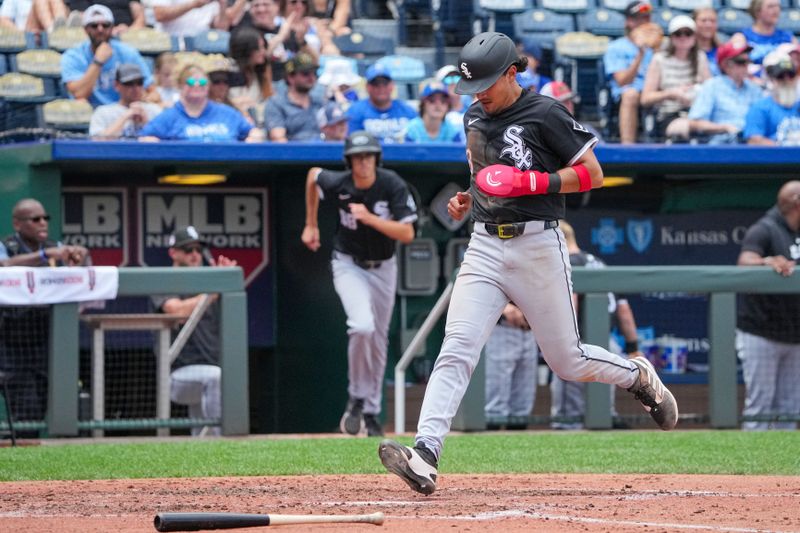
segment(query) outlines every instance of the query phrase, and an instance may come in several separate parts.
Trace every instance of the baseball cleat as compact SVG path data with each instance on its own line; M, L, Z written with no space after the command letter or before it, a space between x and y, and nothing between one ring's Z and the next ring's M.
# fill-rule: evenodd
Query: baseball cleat
M376 436L384 436L384 432L380 422L377 414L364 414L364 418L367 436L371 437Z
M379 446L379 456L383 465L391 472L397 475L415 491L425 495L430 495L436 490L437 468L437 462L433 453L423 445L418 445L412 448L388 439L384 439Z
M365 423L363 413L363 399L357 399L351 398L348 402L346 409L340 421L340 432L352 435L358 435L365 430Z
M678 419L678 408L675 398L664 385L651 363L644 357L639 356L628 359L639 368L639 376L633 386L628 389L642 404L662 430L668 431L675 427Z

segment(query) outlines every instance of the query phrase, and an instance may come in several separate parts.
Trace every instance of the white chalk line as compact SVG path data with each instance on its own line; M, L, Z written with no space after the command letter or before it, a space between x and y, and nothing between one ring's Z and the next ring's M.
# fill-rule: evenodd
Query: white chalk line
M516 510L501 511L481 513L470 516L432 516L428 517L387 515L386 519L408 520L471 521L488 521L503 518L528 518L540 520L547 520L621 526L647 527L677 529L694 530L722 531L740 533L792 533L788 531L747 528L701 524L681 524L644 521L616 520L586 517L579 517L567 515L557 515L545 513Z

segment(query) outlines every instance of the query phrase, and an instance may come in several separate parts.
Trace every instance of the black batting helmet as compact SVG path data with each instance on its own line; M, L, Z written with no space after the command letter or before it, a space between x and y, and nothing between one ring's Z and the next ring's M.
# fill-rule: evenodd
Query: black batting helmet
M475 36L463 46L459 56L458 66L461 76L456 86L456 92L460 94L473 94L484 91L493 85L508 68L520 58L513 40L504 34L496 32L484 32Z
M349 168L349 156L356 154L368 153L372 153L376 155L376 161L379 165L382 152L381 146L377 138L370 133L365 131L357 131L350 134L345 141L343 155L346 163Z

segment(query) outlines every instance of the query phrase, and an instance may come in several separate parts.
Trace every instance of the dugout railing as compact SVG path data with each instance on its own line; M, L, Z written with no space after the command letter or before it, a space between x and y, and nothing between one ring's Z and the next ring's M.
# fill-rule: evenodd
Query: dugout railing
M624 267L619 266L600 269L573 268L574 291L585 295L582 311L585 326L581 334L586 343L608 347L610 316L608 312L608 292L623 294L664 292L708 294L709 369L708 374L708 422L712 428L736 428L744 418L738 413L737 392L737 360L735 342L737 293L781 294L800 294L800 274L782 278L769 267L702 266L676 266ZM469 431L486 429L483 410L484 386L482 359L474 374L453 424L453 429ZM446 312L452 288L448 284L415 337L411 341L394 369L394 383L404 383L405 373L415 356L416 348L424 343L433 326ZM609 429L613 427L610 405L609 385L591 382L587 387L586 410L584 420L585 427L591 429ZM404 387L395 387L395 432L406 432L405 395ZM782 413L775 418L800 420L800 413Z
M220 316L220 339L222 378L221 386L222 406L221 421L206 421L220 424L223 435L244 435L250 432L249 418L247 316L246 297L242 270L238 268L189 268L151 267L147 268L120 268L118 297L169 294L193 295L202 292L219 294ZM80 316L78 303L51 304L48 358L48 391L46 420L39 422L23 422L15 425L18 430L45 430L47 436L76 436L81 431L114 430L141 430L192 427L199 421L187 419L172 419L164 416L163 399L159 416L148 418L104 420L93 416L91 420L79 420L79 393L80 351L79 338ZM143 318L140 329L162 329L165 322L156 320L148 325ZM1 421L0 429L7 427L7 421Z

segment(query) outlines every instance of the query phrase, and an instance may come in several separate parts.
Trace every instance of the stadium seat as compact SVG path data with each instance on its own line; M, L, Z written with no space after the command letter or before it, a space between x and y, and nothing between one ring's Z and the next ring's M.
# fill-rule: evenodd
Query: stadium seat
M42 77L57 78L61 78L61 53L51 49L47 50L27 50L18 54L14 57L15 71Z
M577 14L587 12L588 10L596 7L596 0L539 0L538 7L556 12Z
M752 0L727 0L723 3L728 7L746 11L749 7ZM781 0L781 5L782 9L786 9L791 7L791 0ZM795 7L800 7L800 4L795 0Z
M474 12L474 6L472 2L461 0L441 0L441 6L439 12L439 18L440 30L444 35L444 45L461 47L470 39L473 33L472 23Z
M62 52L79 44L87 40L88 36L83 28L67 27L59 27L50 32L46 37L46 46L51 49Z
M394 54L395 49L393 41L389 39L376 37L365 33L353 32L346 35L338 36L334 38L334 43L338 48L342 55L356 59L359 65L359 71L362 75L366 68L382 57L388 55Z
M777 24L777 28L791 32L794 36L800 35L800 9L783 9Z
M710 7L718 10L722 4L721 0L662 0L662 6L675 10L686 12L690 12L697 8Z
M230 33L226 31L210 29L199 33L190 38L185 38L186 46L187 50L192 50L207 54L222 54L227 55L229 52Z
M623 12L627 6L630 2L630 0L598 0L598 7L601 8L614 11Z
M121 35L120 40L125 43L137 49L143 55L155 56L163 52L176 51L173 40L169 34L165 32L151 28L139 28L130 30Z
M43 119L45 125L64 131L88 133L93 109L91 105L85 100L63 99L56 99L43 105Z
M665 36L668 32L668 28L669 22L674 16L685 13L680 11L676 11L667 7L662 8L655 8L651 15L651 21L658 24L663 29Z
M746 12L741 10L729 8L724 8L718 12L718 28L719 32L727 35L731 35L743 29L743 28L751 26L753 22L752 17Z
M9 130L17 128L39 128L43 127L41 104L53 99L53 97L46 94L44 80L28 74L14 73L8 73L0 76L0 122L3 130Z
M351 27L354 32L368 34L378 38L390 38L396 47L399 42L399 28L398 21L393 19L351 19Z
M531 39L537 42L543 49L551 51L555 48L555 41L558 36L576 29L574 21L571 15L542 9L534 9L513 15L514 35L516 39Z
M600 8L586 13L578 15L578 30L588 32L593 34L606 36L614 38L623 36L625 33L625 17L621 12Z
M23 32L14 28L0 27L0 52L5 53L18 53L30 47L27 42L25 32Z
M427 74L425 64L419 59L407 56L395 55L390 55L380 59L375 63L386 66L392 74L392 78L397 88L397 98L406 100L417 98L418 84L426 78Z
M604 84L602 57L608 46L610 38L606 36L597 36L584 32L568 32L556 39L556 70L563 69L563 78L577 96L576 102L576 116L583 121L596 121L600 119L600 107L598 99L598 89Z
M476 33L483 31L496 31L504 33L513 38L514 26L513 19L513 15L527 11L535 7L533 0L473 0L473 16L476 23Z

